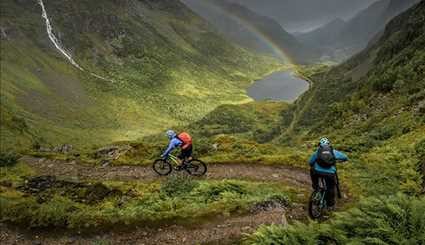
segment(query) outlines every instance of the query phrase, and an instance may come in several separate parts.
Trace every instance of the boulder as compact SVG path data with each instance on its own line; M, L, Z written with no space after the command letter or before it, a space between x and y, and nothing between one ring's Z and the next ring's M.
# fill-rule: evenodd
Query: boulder
M114 146L109 146L98 149L95 153L95 158L100 159L106 159L115 160L124 155L129 151L133 148L132 147L128 145L112 145Z

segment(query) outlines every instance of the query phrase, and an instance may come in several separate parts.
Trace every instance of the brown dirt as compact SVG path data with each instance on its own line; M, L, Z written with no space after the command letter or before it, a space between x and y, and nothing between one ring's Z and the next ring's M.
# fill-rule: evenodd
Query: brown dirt
M294 219L302 219L305 211L303 206L296 205L290 209L276 208L246 215L229 217L219 217L211 220L207 220L201 224L195 225L179 225L177 224L158 228L142 227L135 227L134 230L126 232L112 232L87 236L78 234L60 234L29 232L24 232L5 227L1 227L0 240L1 244L20 244L24 245L45 244L49 245L66 244L97 244L128 244L180 244L184 245L195 244L229 244L240 240L242 235L254 232L260 225L281 224L286 224Z
M1 244L114 244L229 244L238 240L246 233L252 233L261 225L286 223L295 220L305 219L306 211L304 205L294 204L290 208L270 207L258 210L242 215L226 217L216 217L212 219L200 221L198 225L178 224L178 223L156 227L135 227L129 231L113 231L87 235L50 231L37 232L33 231L24 231L4 226L1 226L0 239ZM76 179L118 180L127 181L135 180L142 181L153 181L159 178L150 167L126 166L113 166L101 167L60 160L51 160L26 156L21 159L35 169L39 174L57 176ZM301 189L301 195L305 195L310 183L308 173L304 170L280 166L245 165L241 164L210 164L206 179L245 179L259 181L266 181L281 182Z
M41 174L75 179L108 180L130 181L134 180L147 182L156 180L160 177L154 172L150 166L109 166L105 167L79 164L75 161L51 160L42 158L28 157L28 156L21 159L32 167ZM209 164L206 179L243 179L257 181L266 181L283 182L289 185L304 188L310 185L310 178L308 172L302 169L282 166L272 166L248 164Z

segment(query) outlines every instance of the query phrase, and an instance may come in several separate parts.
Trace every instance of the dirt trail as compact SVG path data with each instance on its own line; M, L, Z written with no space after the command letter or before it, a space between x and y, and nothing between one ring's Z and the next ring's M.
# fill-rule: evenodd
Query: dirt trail
M262 224L280 224L289 221L303 219L306 213L304 205L295 203L291 208L269 207L251 212L243 215L226 217L217 217L211 220L205 220L197 225L181 225L177 224L153 228L149 227L136 227L130 231L122 232L108 232L86 236L75 234L67 234L51 232L37 233L33 231L27 232L11 229L7 227L1 227L0 240L2 244L130 244L224 244L240 239L243 233L251 233ZM129 181L134 180L150 182L161 178L154 173L151 167L129 166L110 166L104 167L80 164L74 161L52 160L26 156L21 159L42 175L49 175L78 180L116 180ZM243 179L259 181L281 182L300 189L300 195L304 195L310 184L309 175L305 170L281 166L270 166L247 164L209 164L206 179ZM101 243L106 241L109 243Z
M107 166L105 167L79 164L75 161L52 160L41 158L27 157L20 159L25 162L38 171L40 174L57 176L74 179L111 180L130 181L132 180L145 181L147 182L156 180L160 177L154 172L150 166ZM292 186L296 186L301 188L308 187L310 183L310 179L308 174L305 170L281 166L269 166L249 164L209 164L206 179L243 179L259 181L266 181L283 182Z
M86 236L75 234L50 234L34 233L23 233L7 228L1 230L0 237L0 241L4 244L15 244L30 245L39 244L48 245L71 244L79 245L106 244L142 244L149 245L172 244L190 245L201 244L231 244L240 239L242 234L254 232L260 225L279 224L285 223L289 220L294 219L300 219L300 214L305 212L302 206L297 206L290 210L285 210L281 208L275 208L245 215L244 216L220 217L213 220L206 221L202 224L188 226L180 225L176 225L166 226L159 228L139 227L127 232L107 232L97 235Z

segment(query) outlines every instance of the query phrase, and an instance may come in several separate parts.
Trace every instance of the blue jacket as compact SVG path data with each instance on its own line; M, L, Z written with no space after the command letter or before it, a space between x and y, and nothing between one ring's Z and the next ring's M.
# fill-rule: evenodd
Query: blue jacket
M176 148L182 145L184 143L181 140L176 137L175 137L171 139L167 148L162 155L162 157L168 157L171 152Z
M333 166L330 168L322 168L317 162L318 149L310 158L309 162L310 166L314 168L316 170L314 171L330 174L335 174L336 172L336 168L337 167ZM348 157L343 153L336 150L334 150L334 153L336 160L341 161L348 161Z

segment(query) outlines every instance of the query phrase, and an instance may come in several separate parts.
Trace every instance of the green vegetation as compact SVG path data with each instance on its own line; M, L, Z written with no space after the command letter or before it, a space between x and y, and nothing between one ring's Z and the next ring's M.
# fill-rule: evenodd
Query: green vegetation
M32 227L60 227L76 229L84 229L95 228L104 229L110 227L148 223L153 225L166 223L171 220L186 223L198 222L204 218L220 215L228 216L234 213L242 214L247 212L256 204L264 202L277 200L288 205L294 197L294 190L282 186L278 184L271 184L231 180L217 181L194 180L186 176L172 176L163 182L156 182L143 184L138 182L119 182L113 181L93 184L85 183L78 183L56 180L49 177L42 178L38 177L25 182L19 177L12 177L22 171L23 164L15 167L2 168L2 183L6 180L13 182L10 187L0 186L1 221L28 225ZM28 196L26 191L34 191L34 187L26 189L26 185L31 185L35 180L40 189ZM46 188L41 188L46 181L50 181Z
M108 0L95 2L82 0L61 2L46 1L46 8L54 29L65 49L70 50L77 62L88 71L82 72L72 67L50 43L41 14L41 9L35 2L19 4L11 0L1 2L2 13L0 23L5 34L1 43L1 105L1 149L27 150L35 144L44 146L70 144L81 150L94 145L102 145L112 142L137 139L174 125L183 125L198 119L222 104L239 104L250 100L245 93L245 88L254 80L283 67L272 58L257 56L231 44L213 32L209 25L179 2L162 1L155 3L139 1L135 3L119 3ZM113 81L106 81L90 76L90 71Z
M2 42L2 112L1 125L2 149L51 144L74 143L89 151L85 146L110 142L131 147L127 152L111 163L146 165L159 156L166 143L166 138L157 131L172 125L179 131L184 130L194 135L195 155L209 163L283 164L307 169L306 160L321 136L330 137L336 148L349 154L350 162L339 167L341 180L352 201L349 208L337 213L327 222L263 227L247 238L246 242L256 244L418 244L425 243L424 204L425 143L425 81L423 76L425 64L425 1L391 21L379 41L345 63L335 67L320 65L298 68L297 72L311 81L311 88L293 104L273 102L250 102L243 90L256 77L282 67L269 58L256 57L228 43L208 30L208 25L180 5L163 8L163 2L154 3L148 8L139 2L142 12L105 0L105 14L92 1L82 1L69 1L64 4L52 2L48 6L55 25L62 34L65 46L75 48L74 54L84 67L115 80L111 83L101 81L73 69L44 44L45 34L33 30L42 30L42 24L29 6L23 7L11 2L2 2L2 9L7 9L1 23L17 32L9 31L11 41ZM12 155L2 154L0 184L1 220L18 224L29 224L34 227L105 228L114 225L159 224L174 220L181 222L196 222L207 217L248 211L254 204L272 199L293 200L294 190L274 184L230 180L222 181L193 180L180 176L172 176L160 183L123 182L79 183L77 191L62 196L63 185L29 195L21 188L34 173ZM88 204L87 196L93 186L113 193ZM80 159L97 164L102 161L92 152L83 152ZM95 20L96 29L105 30L100 33L93 30L89 19ZM16 10L23 11L21 17L11 15ZM37 37L33 42L24 38L31 35ZM69 13L76 18L67 18L62 13ZM74 184L67 182L59 182L66 186ZM87 13L78 10L82 6ZM112 33L105 37L101 33Z
M321 244L425 244L425 198L414 198L404 195L389 196L367 198L360 202L356 207L340 213L331 221L327 223L313 223L307 224L297 223L287 228L278 226L263 227L246 239L246 244L298 244L302 245L306 244L310 245Z
M312 88L283 113L282 134L274 140L293 147L303 142L317 142L318 137L327 136L332 139L336 148L348 152L351 160L349 164L339 166L341 178L358 202L353 203L349 209L335 214L328 222L303 224L297 223L285 227L277 225L262 228L247 238L246 244L425 244L425 226L423 213L425 208L423 195L424 167L423 147L425 139L425 118L421 108L424 101L425 81L423 77L425 33L425 2L421 1L419 4L390 22L380 40L358 55L341 65L328 69L319 70L314 74L311 69L298 70L312 81Z
M288 104L281 102L252 102L247 104L237 105L224 105L219 107L200 120L185 127L176 127L177 131L187 131L193 136L194 142L194 154L197 158L201 158L210 164L215 163L242 163L278 165L282 164L299 167L306 168L306 162L308 155L307 151L294 147L285 147L269 141L280 134L281 114L288 108ZM119 158L112 161L113 164L120 165L151 165L153 160L159 157L167 144L167 138L166 138L163 133L143 138L141 141L129 142L121 142L117 145L128 145L132 148ZM92 154L88 154L84 160L97 164L101 161L94 158Z
M1 153L0 151L0 167L2 167L11 166L16 164L20 156L12 152Z

